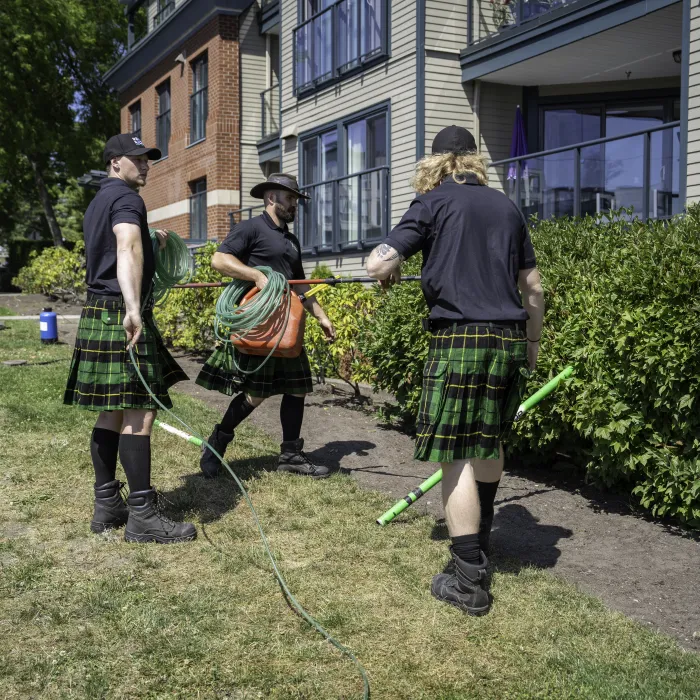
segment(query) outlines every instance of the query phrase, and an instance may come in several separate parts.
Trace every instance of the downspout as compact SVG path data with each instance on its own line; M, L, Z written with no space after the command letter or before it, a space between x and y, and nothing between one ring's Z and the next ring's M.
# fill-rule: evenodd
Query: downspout
M687 203L687 175L688 165L689 95L690 49L690 25L691 13L690 0L683 0L682 17L681 78L681 84L680 105L681 109L680 138L679 188L679 197L681 205L685 210Z
M425 154L425 26L426 0L417 0L417 8L416 31L417 35L416 52L416 160L420 160Z

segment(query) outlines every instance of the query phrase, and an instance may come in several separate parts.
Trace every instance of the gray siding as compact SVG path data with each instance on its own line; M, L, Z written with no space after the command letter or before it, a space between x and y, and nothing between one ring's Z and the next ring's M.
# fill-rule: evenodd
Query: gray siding
M262 203L250 197L249 192L253 185L265 179L258 158L257 143L261 137L261 110L260 93L266 86L266 38L260 35L256 14L260 6L256 1L241 18L240 39L241 89L241 208Z
M391 186L390 199L392 223L397 222L414 196L409 184L415 163L416 125L416 3L412 0L394 0L391 4L391 58L373 68L301 100L297 100L293 93L293 32L297 22L297 0L282 0L281 50L282 54L282 131L294 125L297 134L343 117L386 100L390 100L391 148ZM298 175L298 139L291 138L284 141L282 170Z
M688 155L687 178L687 203L700 202L700 6L696 3L691 3L690 38L689 94L688 115Z
M318 264L327 265L332 271L335 276L366 276L366 261L371 251L361 252L363 253L347 254L341 256L314 258L305 259L303 263L304 269L308 279L311 273Z
M473 98L473 88L471 84L462 84L461 73L458 54L453 55L428 51L426 57L425 114L425 140L426 152L430 152L432 140L440 130L453 124L459 125L473 131L475 126L472 106Z
M426 31L425 35L426 49L444 52L457 53L466 47L467 41L467 0L455 0L455 2L447 2L443 0L426 0Z

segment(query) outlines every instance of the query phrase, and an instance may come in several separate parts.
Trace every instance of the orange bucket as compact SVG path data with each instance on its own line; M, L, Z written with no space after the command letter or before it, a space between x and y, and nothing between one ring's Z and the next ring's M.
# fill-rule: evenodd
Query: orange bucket
M255 328L244 338L231 337L232 344L243 354L261 356L268 356L279 340L279 344L271 356L276 357L297 358L302 352L305 327L305 311L301 301L295 292L291 291L291 299L288 322L286 328L284 326L287 303L285 296L280 306L264 323ZM241 307L251 300L261 291L255 286L241 300Z

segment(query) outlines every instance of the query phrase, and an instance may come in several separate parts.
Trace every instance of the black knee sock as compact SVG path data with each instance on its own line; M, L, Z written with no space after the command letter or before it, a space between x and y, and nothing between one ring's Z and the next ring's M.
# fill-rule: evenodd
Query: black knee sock
M90 450L95 473L95 487L99 487L105 484L115 480L120 433L109 430L95 427L92 432Z
M486 524L493 520L494 510L494 503L497 491L500 481L494 482L484 482L476 481L480 503L481 515L481 523Z
M246 399L246 395L241 393L232 400L219 425L221 430L225 433L232 433L237 426L247 417L252 413L255 407L250 404Z
M480 560L480 551L479 536L477 532L475 534L453 537L451 538L453 546L452 549L453 553L462 560L471 564L479 564Z
M119 443L119 457L126 475L130 492L145 491L151 489L151 451L150 436L138 435L128 435L122 434Z
M280 408L280 417L283 434L283 442L289 442L297 440L300 436L304 413L304 397L300 397L287 394L284 393Z

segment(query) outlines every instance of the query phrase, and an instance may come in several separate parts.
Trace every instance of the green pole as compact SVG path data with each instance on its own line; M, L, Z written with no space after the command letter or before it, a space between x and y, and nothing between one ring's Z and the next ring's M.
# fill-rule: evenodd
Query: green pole
M395 517L405 510L428 491L441 481L442 477L442 469L439 469L405 497L398 502L376 520L379 525L385 525L392 521ZM514 419L515 421L520 420L525 413L550 393L555 390L561 381L570 376L573 372L573 367L569 366L524 402L519 408Z
M203 441L199 438L190 435L174 427L162 422L158 419L155 419L154 424L157 426L170 433L178 436L195 445L199 447L203 444Z

